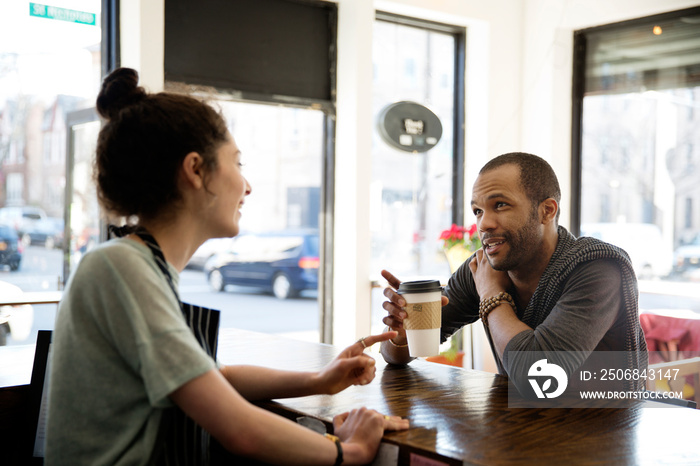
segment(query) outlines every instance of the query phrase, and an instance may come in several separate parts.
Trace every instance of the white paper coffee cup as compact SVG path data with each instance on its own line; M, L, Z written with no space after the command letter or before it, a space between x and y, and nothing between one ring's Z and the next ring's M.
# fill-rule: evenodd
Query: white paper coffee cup
M413 357L427 357L439 354L441 319L441 295L442 289L438 280L420 280L401 283L397 292L405 299L408 317L403 321L408 341L409 355Z

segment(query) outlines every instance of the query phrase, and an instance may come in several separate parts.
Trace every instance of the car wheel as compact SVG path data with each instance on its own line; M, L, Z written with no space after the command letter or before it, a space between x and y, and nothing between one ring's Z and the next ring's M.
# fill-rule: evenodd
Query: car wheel
M272 290L274 295L279 299L287 299L295 295L295 291L287 275L280 273L275 276L272 283Z
M16 271L19 269L20 265L20 260L14 260L10 262L9 265L11 271Z
M219 292L224 290L225 286L224 280L222 274L218 269L215 269L210 272L208 276L208 280L210 285L213 290Z

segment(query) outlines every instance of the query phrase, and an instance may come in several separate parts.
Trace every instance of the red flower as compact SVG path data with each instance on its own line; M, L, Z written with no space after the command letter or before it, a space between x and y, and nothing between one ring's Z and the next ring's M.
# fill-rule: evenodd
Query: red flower
M466 246L470 250L475 251L481 247L481 243L478 237L476 224L471 225L469 228L452 224L450 228L441 232L439 239L443 241L443 246L446 250L459 244Z

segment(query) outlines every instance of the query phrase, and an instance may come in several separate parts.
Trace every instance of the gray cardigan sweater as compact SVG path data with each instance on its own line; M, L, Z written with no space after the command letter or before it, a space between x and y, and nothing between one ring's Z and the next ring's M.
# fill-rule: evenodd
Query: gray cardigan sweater
M557 247L526 309L517 309L517 316L533 329L519 333L508 344L501 362L487 332L500 374L509 376L518 387L528 389L527 371L538 358L547 357L550 362L555 361L563 367L569 377L583 365L592 351L614 351L616 355L625 359L616 363L626 368L642 370L648 366L646 342L639 322L637 281L630 259L624 250L593 238L586 237L576 238L560 225ZM479 297L466 261L450 279L444 292L451 302L443 308L442 333L443 340L464 325L478 320ZM627 381L622 388L634 390L643 388L640 382Z

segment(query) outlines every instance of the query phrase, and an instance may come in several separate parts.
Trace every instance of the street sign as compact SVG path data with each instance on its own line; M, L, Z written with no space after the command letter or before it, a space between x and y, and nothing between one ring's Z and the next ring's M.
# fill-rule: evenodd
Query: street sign
M30 11L30 16L59 20L82 24L94 26L96 25L96 14L94 13L80 11L57 7L35 3L29 3Z

